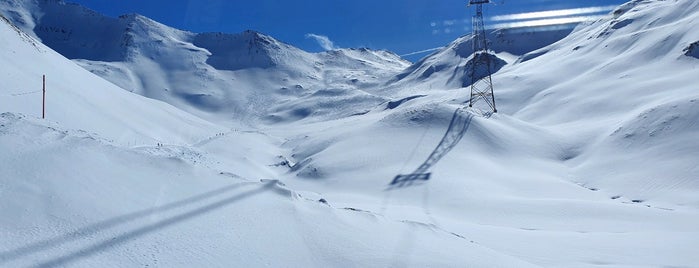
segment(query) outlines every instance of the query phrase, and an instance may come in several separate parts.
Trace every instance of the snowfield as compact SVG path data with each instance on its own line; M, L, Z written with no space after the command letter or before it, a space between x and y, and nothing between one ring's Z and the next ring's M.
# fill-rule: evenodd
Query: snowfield
M699 1L634 0L617 8L606 18L580 25L574 31L496 31L494 45L496 114L485 114L477 108L463 109L468 98L467 67L471 58L470 37L462 37L413 65L388 51L350 48L311 54L253 30L237 34L184 32L134 14L112 19L80 6L55 0L9 0L0 2L0 130L0 267L699 267L699 94L698 77ZM391 179L413 172L429 158L430 179L405 187L389 187ZM41 75L47 76L47 118L41 119Z

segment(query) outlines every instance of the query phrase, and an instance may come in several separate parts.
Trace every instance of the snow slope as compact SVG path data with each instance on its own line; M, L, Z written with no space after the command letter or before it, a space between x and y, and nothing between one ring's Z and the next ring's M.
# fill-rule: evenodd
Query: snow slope
M660 199L697 207L699 199L683 191L696 192L699 174L697 169L699 144L695 143L699 92L695 82L699 61L684 54L684 50L699 39L699 33L693 30L699 23L699 4L694 1L632 1L613 11L614 17L579 29L559 43L547 48L548 52L537 58L512 67L499 75L496 85L501 88L502 107L508 112L521 119L538 125L549 126L571 138L578 148L570 162L577 180L594 188L606 188L631 194L638 200ZM529 75L535 67L538 75Z
M436 227L417 223L396 221L368 212L342 208L307 199L275 180L251 180L226 172L217 173L205 166L210 163L203 157L196 157L195 149L174 146L143 148L136 150L117 147L102 139L64 130L42 121L10 113L3 113L0 118L0 147L6 150L0 157L3 167L0 179L0 207L3 215L0 219L0 263L4 266L58 267L191 266L223 267L238 266L252 267L271 266L340 266L349 265L366 266L452 266L456 264L470 266L535 267L527 263L499 253ZM158 154L168 150L182 150L180 155L166 157ZM415 244L399 245L405 235L413 239ZM431 245L441 245L445 248L435 248Z
M410 217L452 230L460 230L490 247L546 267L591 267L602 265L621 267L695 266L699 262L691 244L699 238L697 221L699 164L697 121L697 59L688 52L697 39L699 4L694 1L632 1L616 10L607 18L578 27L571 35L556 43L507 62L494 77L499 114L486 118L474 117L460 142L431 169L432 179L418 188L385 192L386 185L396 175L412 172L427 158L443 136L454 110L468 99L468 90L457 90L463 85L445 83L455 69L434 73L416 83L406 81L395 88L393 105L378 106L359 118L347 118L339 121L275 129L274 135L294 137L285 144L291 165L286 181L290 186L323 193L330 200L367 208L398 218ZM443 57L453 68L463 68L468 58L455 55L455 49L446 49Z

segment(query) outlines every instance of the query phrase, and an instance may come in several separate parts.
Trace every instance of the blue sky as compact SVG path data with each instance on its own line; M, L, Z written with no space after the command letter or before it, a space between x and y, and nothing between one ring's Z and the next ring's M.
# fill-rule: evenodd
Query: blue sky
M321 51L331 43L335 47L368 47L374 49L387 49L401 55L445 45L470 31L470 18L474 11L466 6L468 0L353 0L349 1L331 0L299 0L295 1L267 0L244 1L238 0L170 0L166 1L152 0L65 0L69 2L75 2L109 16L116 16L128 13L138 13L175 28L196 32L222 32L235 33L250 29L270 35L280 40L311 52ZM625 0L590 0L582 1L560 0L495 0L496 5L488 5L486 9L487 17L555 10L568 10L587 7L606 7L622 4ZM417 54L405 58L416 60L426 54ZM326 36L329 42L321 43Z

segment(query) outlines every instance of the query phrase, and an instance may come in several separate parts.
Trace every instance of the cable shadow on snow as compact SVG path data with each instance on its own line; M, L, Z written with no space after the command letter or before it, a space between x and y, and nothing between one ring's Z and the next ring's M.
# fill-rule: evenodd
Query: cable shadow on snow
M249 184L245 183L231 185L207 192L178 201L168 204L147 209L127 214L106 220L83 227L56 237L28 244L21 247L0 253L0 264L15 260L22 257L34 254L57 247L64 244L89 237L102 231L143 218L169 211L219 196Z
M89 256L102 252L106 250L125 243L142 236L179 223L205 214L232 204L274 188L278 181L269 181L262 186L256 189L241 193L236 195L178 215L170 217L153 224L147 225L111 238L102 241L80 249L66 255L54 258L36 265L33 267L63 267L70 263Z
M466 112L465 108L459 108L454 113L450 123L448 129L440 142L429 156L416 170L409 174L399 175L396 176L389 185L389 189L410 186L419 181L425 181L429 180L431 175L428 171L446 155L458 144L465 134L469 126L474 115L470 112Z

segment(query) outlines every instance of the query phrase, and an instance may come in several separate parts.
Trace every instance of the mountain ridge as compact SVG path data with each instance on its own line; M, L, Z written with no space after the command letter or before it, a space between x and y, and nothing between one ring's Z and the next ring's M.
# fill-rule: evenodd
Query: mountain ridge
M380 51L340 49L335 51L309 53L256 31L247 31L235 34L217 33L194 33L169 27L138 14L129 14L111 18L75 4L67 4L63 1L31 0L15 0L0 3L0 10L5 13L25 31L31 33L60 53L73 60L86 69L129 91L170 103L180 108L203 117L226 118L251 122L258 118L278 112L281 108L268 105L278 103L290 93L299 97L310 96L314 91L331 87L346 90L349 97L355 94L349 91L376 85L386 77L406 67L408 63L395 54ZM361 107L353 111L341 111L338 116L356 113L365 108ZM376 105L374 100L364 106ZM297 87L301 90L284 90Z
M345 97L357 96L353 89L373 96L352 106L336 110L338 117L361 113L383 102L387 102L394 98L396 88L408 83L430 80L429 84L460 88L469 81L463 66L468 64L468 37L459 38L446 48L412 65L393 52L365 49L340 49L314 53L309 53L264 34L251 30L238 33L194 33L169 27L138 14L128 14L110 18L76 4L69 4L61 0L13 0L0 6L0 10L13 15L14 20L26 31L43 39L48 45L92 72L129 91L166 102L203 117L228 118L252 122L256 118L269 116L298 121L298 116L287 116L282 114L299 114L292 110L287 112L281 107L270 107L267 103L278 103L289 94L302 98L313 95L314 91L330 88L342 90ZM515 41L535 35L541 41L535 46L542 46L567 34L566 30L549 31L545 33L498 30L493 33L495 50L521 54L531 49L527 43ZM448 78L426 79L437 70L450 73ZM311 112L299 119L312 118L320 114ZM458 57L454 57L450 51L457 51ZM500 66L509 60L499 60Z

